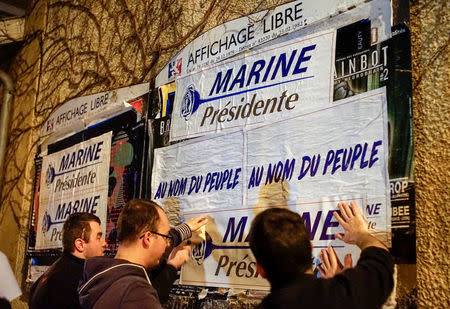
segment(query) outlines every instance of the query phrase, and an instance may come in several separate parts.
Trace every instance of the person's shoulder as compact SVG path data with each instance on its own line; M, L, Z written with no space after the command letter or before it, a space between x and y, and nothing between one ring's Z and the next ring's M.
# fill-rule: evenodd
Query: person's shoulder
M142 280L138 280L134 279L128 282L126 291L121 302L121 307L126 308L141 308L143 303L148 304L149 308L162 308L160 302L156 289L148 282L144 279Z
M323 280L319 280L310 275L302 275L296 280L286 284L282 287L274 290L264 298L262 302L258 308L270 309L281 308L291 309L302 308L309 308L313 305L318 306L321 304L320 300L315 297L321 293L325 289Z
M77 284L83 273L84 261L81 263L70 257L63 256L57 260L43 276L42 280L46 279L49 283L57 283L71 281L72 278Z
M111 262L118 262L113 257L107 256L94 256L96 257L92 257L85 260L85 263L89 263L90 264L94 263Z
M392 257L388 250L378 247L374 246L370 246L361 251L361 255L360 258L366 257L377 256L381 256L387 259L392 259Z
M88 259L85 261L84 270L84 274L86 274L90 276L94 275L99 272L116 265L121 263L121 262L111 257L105 256L96 256L98 257L93 257Z
M135 275L131 276L125 277L122 279L125 280L124 284L131 288L136 289L134 290L139 290L148 294L152 294L154 293L157 295L156 289L152 286L151 282L150 282L145 278L140 276L136 276Z

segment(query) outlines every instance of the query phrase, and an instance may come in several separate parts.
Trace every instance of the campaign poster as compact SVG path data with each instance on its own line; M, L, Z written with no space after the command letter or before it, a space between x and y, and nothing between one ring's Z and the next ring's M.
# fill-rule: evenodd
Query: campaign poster
M99 217L101 221L101 226L104 233L107 212L109 171L112 131L102 135L77 144L73 146L43 157L39 199L39 205L36 242L36 249L53 249L62 247L62 227L65 220L70 214L78 212L89 212Z
M294 1L232 20L217 26L196 38L174 56L161 71L157 76L155 83L157 87L174 81L176 77L184 75L207 67L279 37L320 23L343 12L353 12L361 7L370 8L369 12L377 14L381 7L390 8L390 0L374 0L368 5L361 0L344 0L338 1L317 0L313 1ZM384 30L389 28L389 24L385 24L384 20L380 20L380 27L375 35L383 36Z
M390 208L387 163L387 117L385 89L382 88L339 101L330 106L273 123L252 127L241 127L227 133L190 140L155 150L152 180L152 199L161 205L169 214L170 222L178 222L200 215L208 215L210 219L204 236L192 250L191 259L182 269L180 284L250 289L269 289L269 284L256 273L255 260L250 251L247 237L251 222L255 215L266 208L275 207L286 207L301 214L309 231L313 247L314 263L317 264L319 251L332 243L341 260L346 253L352 253L355 262L360 254L357 247L348 245L334 238L334 234L343 230L333 216L339 202L355 202L368 220L371 232L384 242L390 242Z
M174 109L172 116L170 140L174 141L202 135L215 133L243 126L252 126L270 123L284 119L295 117L304 112L314 110L332 104L332 89L335 36L335 30L328 30L269 46L256 52L250 52L229 61L223 62L215 66L177 78Z

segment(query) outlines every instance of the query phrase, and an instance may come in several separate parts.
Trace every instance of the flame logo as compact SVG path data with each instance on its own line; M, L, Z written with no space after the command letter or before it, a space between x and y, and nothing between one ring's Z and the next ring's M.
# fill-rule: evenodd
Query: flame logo
M205 259L209 257L214 249L248 249L251 247L247 246L223 246L215 245L212 240L211 236L206 232L205 233L205 240L203 241L198 245L194 247L191 251L191 258L196 261L198 265L202 265Z

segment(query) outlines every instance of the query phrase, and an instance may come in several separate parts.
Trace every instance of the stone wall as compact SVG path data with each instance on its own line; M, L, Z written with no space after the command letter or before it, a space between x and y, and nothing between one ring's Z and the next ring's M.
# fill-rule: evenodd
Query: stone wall
M19 282L23 287L27 270L27 262L24 258L34 169L34 158L37 148L39 129L52 111L71 98L122 87L150 80L177 51L202 32L231 19L283 3L288 1L238 0L193 0L189 1L175 0L136 1L118 0L80 0L76 1L36 0L26 23L26 43L14 61L10 72L15 82L16 88L7 159L5 184L2 191L0 215L0 250L6 253ZM449 288L448 280L449 276L448 260L449 244L444 241L449 233L449 174L447 166L449 159L449 101L448 97L449 81L449 2L445 0L422 1L411 2L411 22L413 54L414 118L416 162L417 254L418 305L429 308L437 308L448 302ZM399 296L407 295L415 285L410 283L415 277L415 265L400 265L397 272L398 280L397 292ZM14 308L26 308L27 294L14 301Z
M450 156L450 100L449 96L450 82L450 70L449 66L450 48L450 2L445 0L437 1L413 1L411 8L412 49L413 81L413 102L415 158L416 198L417 250L417 272L418 306L425 308L447 308L450 301L450 288L449 281L450 275L448 255L450 251L450 245L448 238L450 231L450 194L449 190L450 178L449 168Z

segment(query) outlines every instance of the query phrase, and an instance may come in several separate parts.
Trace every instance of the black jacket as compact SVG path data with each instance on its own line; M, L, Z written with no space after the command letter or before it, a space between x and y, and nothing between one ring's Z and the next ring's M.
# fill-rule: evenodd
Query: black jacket
M303 274L293 282L286 282L280 286L272 287L271 293L264 299L259 308L278 308L276 309L300 308L380 308L392 291L393 285L393 261L391 255L385 250L375 247L369 247L362 251L356 267L348 270L330 279L315 279L313 275Z
M138 308L162 308L159 299L156 289L152 285L144 267L121 259L114 259L102 257L95 257L87 261L79 290L79 297L82 308L91 309L95 309L106 308L110 309L119 308L125 309Z
M32 309L53 309L66 308L70 309L75 308L80 308L78 298L77 289L79 281L83 272L84 260L76 257L68 252L64 252L60 258L34 283L30 291L29 308Z

